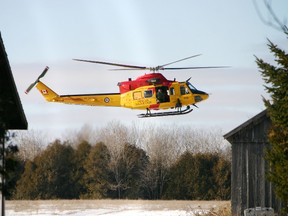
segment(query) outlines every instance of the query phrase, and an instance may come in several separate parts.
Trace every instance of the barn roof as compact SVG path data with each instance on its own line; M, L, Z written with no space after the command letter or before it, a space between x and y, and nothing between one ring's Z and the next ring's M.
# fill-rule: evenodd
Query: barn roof
M28 125L22 106L17 90L12 73L8 59L5 49L3 41L0 32L0 123L3 124L5 129L27 129Z
M236 134L242 130L247 128L248 127L252 127L257 124L259 124L260 121L263 121L264 118L268 118L267 111L266 109L264 110L250 119L245 122L231 131L224 135L224 138L228 140Z

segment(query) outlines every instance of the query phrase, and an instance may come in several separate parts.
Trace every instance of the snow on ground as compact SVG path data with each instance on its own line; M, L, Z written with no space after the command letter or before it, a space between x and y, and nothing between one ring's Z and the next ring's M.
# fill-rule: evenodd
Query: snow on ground
M100 215L111 216L148 216L152 215L163 216L192 216L196 213L203 214L213 208L215 209L230 205L230 201L177 201L173 200L167 201L128 200L51 200L45 201L41 200L39 201L6 201L6 216L43 216L58 215L81 216L96 216Z

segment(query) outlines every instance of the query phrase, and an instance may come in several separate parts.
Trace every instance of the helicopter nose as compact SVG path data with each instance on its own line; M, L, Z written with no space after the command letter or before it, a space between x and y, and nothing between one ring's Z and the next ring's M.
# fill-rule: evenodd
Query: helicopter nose
M205 100L209 98L209 94L204 92L205 93L201 95L203 101L204 100Z
M193 93L197 95L194 96L195 102L198 102L208 99L209 95L208 93L202 91L197 90L197 92Z

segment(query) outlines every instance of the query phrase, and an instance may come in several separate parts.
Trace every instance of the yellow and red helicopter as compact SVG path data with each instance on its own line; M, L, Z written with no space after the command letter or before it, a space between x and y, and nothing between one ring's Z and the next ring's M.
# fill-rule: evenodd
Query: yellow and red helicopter
M130 78L126 81L118 82L120 93L94 94L61 95L59 95L42 82L40 80L48 71L49 67L46 67L39 77L27 89L25 93L28 94L29 92L35 85L45 99L49 102L56 102L70 104L99 106L122 107L143 110L147 113L138 115L138 117L153 117L158 116L181 115L189 113L192 111L191 105L197 107L197 103L205 100L210 96L205 92L197 89L189 82L190 78L185 81L180 82L175 80L168 80L158 71L163 70L175 70L192 69L215 68L223 68L221 67L166 67L166 66L185 60L201 55L200 54L188 57L162 65L155 67L150 67L130 65L98 61L76 59L72 59L76 61L103 64L112 66L123 67L113 70L148 70L152 72L143 75L133 80ZM151 110L166 110L169 109L173 109L169 111L153 112L152 114Z

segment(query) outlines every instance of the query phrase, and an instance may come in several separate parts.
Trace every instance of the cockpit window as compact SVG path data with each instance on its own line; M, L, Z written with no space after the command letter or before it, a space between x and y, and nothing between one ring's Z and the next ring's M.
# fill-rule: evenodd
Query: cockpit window
M181 95L190 94L190 92L187 86L180 86L180 91Z
M185 95L185 86L180 86L180 91L181 95Z
M189 87L189 88L193 93L193 90L197 90L190 82L186 82L188 87Z
M153 96L153 94L152 90L148 90L144 91L144 96L145 98L149 98Z

